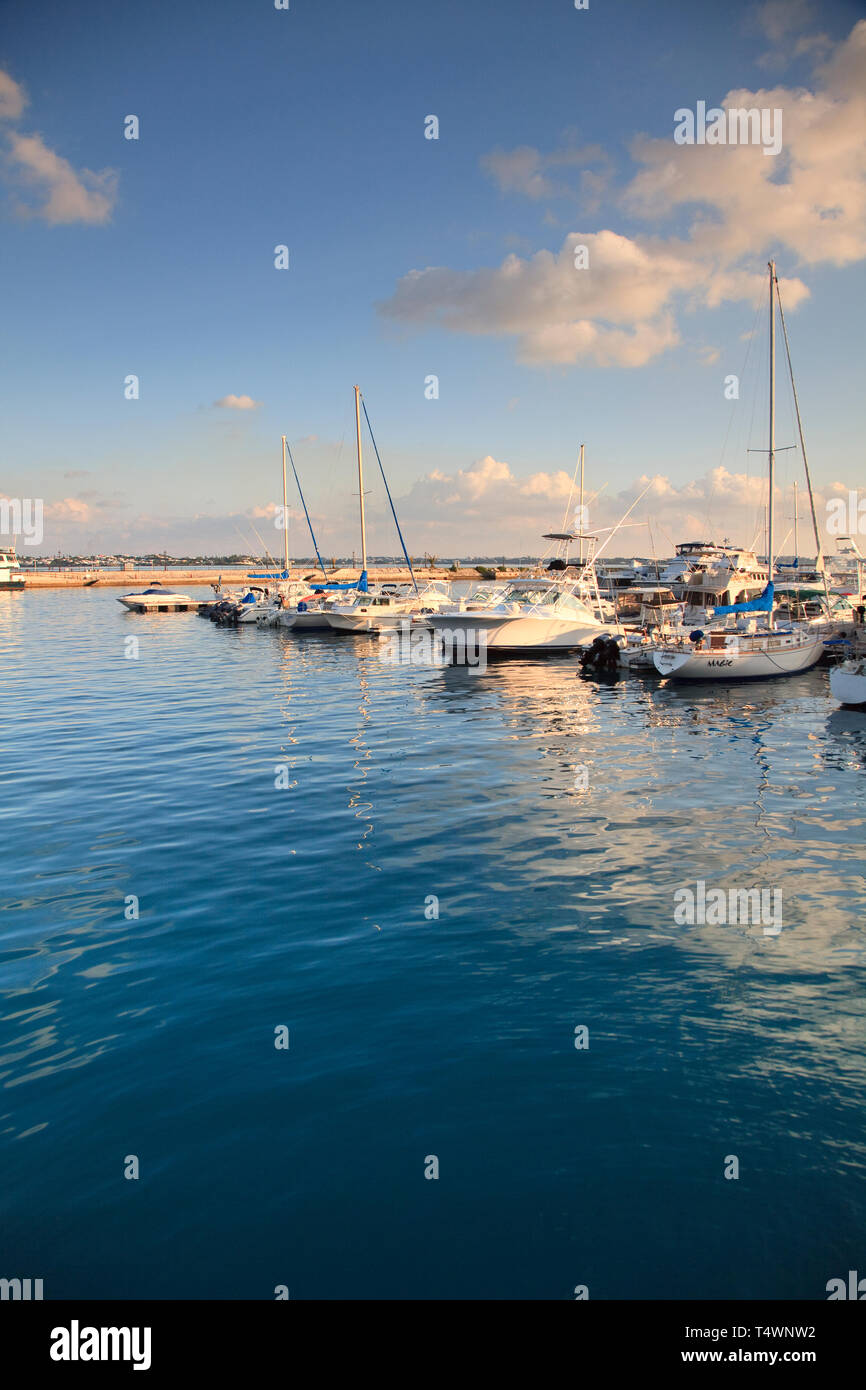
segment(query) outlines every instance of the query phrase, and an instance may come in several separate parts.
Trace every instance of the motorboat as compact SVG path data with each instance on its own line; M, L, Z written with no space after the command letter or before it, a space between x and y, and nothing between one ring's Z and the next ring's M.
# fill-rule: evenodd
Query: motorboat
M829 677L831 693L842 705L866 707L866 657L855 657L841 662L831 668Z
M156 612L161 613L197 611L199 607L199 601L187 595L175 592L165 587L158 581L154 581L147 589L120 596L117 601L129 611L140 613Z
M427 618L454 602L449 585L442 581L432 581L419 591L410 585L384 584L367 593L358 592L350 604L330 604L325 611L329 626L335 630L359 633L370 633L396 629L405 617Z
M616 635L616 627L600 622L577 592L578 581L543 577L510 580L499 585L483 586L453 607L443 607L429 615L428 622L437 633L450 633L453 640L484 645L488 651L516 652L529 651L564 651L584 648L599 634Z

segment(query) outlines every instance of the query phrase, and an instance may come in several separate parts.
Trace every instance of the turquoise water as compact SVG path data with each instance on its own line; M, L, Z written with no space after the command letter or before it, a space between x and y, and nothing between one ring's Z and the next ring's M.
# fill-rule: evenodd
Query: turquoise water
M46 1297L271 1298L280 1284L295 1298L572 1298L579 1284L594 1298L823 1298L827 1280L864 1266L864 883L862 866L866 716L836 710L823 671L722 692L631 677L606 686L576 679L573 659L497 662L485 674L384 665L369 638L220 629L194 616L125 616L113 590L0 595L2 842L0 1129L0 1277L43 1277ZM781 891L782 932L744 925L675 926L674 892L694 883ZM127 636L140 638L138 659L124 655ZM739 1159L739 1178L724 1178L728 1155ZM279 1026L289 1029L289 1049L274 1048ZM575 1048L575 1028L588 1028L588 1048ZM140 1177L123 1177L134 1154Z

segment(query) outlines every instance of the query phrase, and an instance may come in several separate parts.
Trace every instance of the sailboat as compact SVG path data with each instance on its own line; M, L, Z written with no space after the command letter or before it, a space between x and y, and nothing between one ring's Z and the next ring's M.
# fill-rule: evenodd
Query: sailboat
M419 589L399 524L390 491L360 388L354 387L360 505L361 547L364 584L344 602L328 603L323 610L329 626L338 632L371 633L397 627L403 619L427 613L452 601L449 586L433 580L423 591ZM370 589L366 582L367 554L361 428L361 412L362 408L410 576L411 584L379 584Z
M769 358L770 362L768 484L769 494L767 532L768 583L759 598L712 609L712 618L733 616L737 625L692 632L688 641L662 645L653 654L654 665L661 675L683 679L723 682L795 674L808 669L818 662L824 651L823 635L812 630L790 624L776 626L774 622L774 485L775 463L775 301L778 291L775 262L769 264Z

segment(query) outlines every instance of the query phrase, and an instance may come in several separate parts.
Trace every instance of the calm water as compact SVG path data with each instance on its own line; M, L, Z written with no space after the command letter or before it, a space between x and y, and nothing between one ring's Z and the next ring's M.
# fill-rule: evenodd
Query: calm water
M367 638L218 629L194 616L125 616L113 591L0 595L2 838L0 1129L0 1277L44 1277L46 1297L272 1298L279 1283L295 1298L570 1298L579 1283L595 1298L822 1298L827 1280L864 1267L864 829L866 716L835 710L824 672L717 693L632 678L605 687L576 679L573 660L497 662L485 675L384 666ZM710 886L780 888L784 930L768 938L759 926L674 926L673 893L701 878ZM724 1179L726 1155L739 1157L740 1179ZM439 1157L439 1180L424 1179L426 1156ZM127 635L141 638L138 660L123 655ZM140 1161L138 1181L122 1176L128 1154ZM278 1026L290 1029L290 1050L274 1049ZM127 896L139 898L139 920L125 920ZM588 789L573 789L577 765L588 768ZM589 1028L589 1049L574 1048L577 1026ZM288 789L275 788L278 765L288 766ZM424 917L430 895L439 898L439 919Z

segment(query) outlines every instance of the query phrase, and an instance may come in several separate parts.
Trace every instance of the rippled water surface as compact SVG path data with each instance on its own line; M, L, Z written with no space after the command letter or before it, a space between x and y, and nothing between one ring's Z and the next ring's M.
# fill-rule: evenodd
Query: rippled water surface
M218 628L192 615L126 616L110 590L0 594L2 837L0 1128L0 1276L43 1277L46 1296L271 1298L280 1283L296 1298L570 1298L581 1283L593 1298L822 1298L827 1280L864 1265L864 715L835 708L824 671L721 691L628 677L606 686L577 679L573 659L496 662L485 674L384 665L369 638ZM784 927L674 924L674 892L702 880L709 886L779 889ZM139 1158L139 1180L123 1178L129 1155ZM289 1028L289 1050L274 1048L279 1025Z

